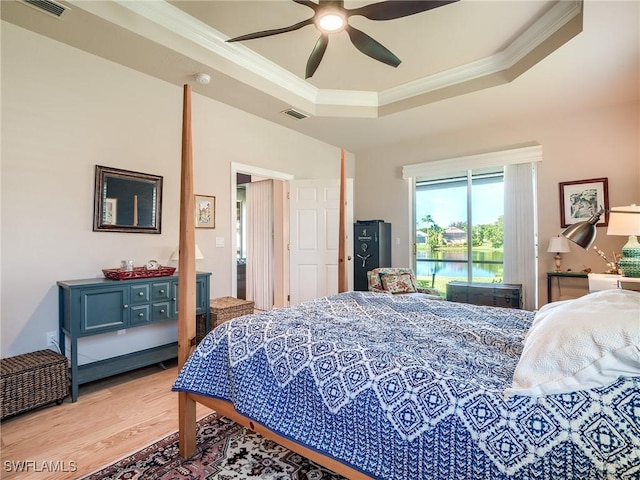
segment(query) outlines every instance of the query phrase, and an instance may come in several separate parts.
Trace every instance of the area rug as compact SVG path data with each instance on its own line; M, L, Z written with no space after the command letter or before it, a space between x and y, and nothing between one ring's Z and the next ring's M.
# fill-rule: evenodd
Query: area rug
M347 480L342 477L279 445L253 432L226 418L213 413L197 422L197 452L187 460L180 458L178 446L178 434L174 433L143 449L83 478L82 480L145 480L150 479L169 480L198 479L221 480Z

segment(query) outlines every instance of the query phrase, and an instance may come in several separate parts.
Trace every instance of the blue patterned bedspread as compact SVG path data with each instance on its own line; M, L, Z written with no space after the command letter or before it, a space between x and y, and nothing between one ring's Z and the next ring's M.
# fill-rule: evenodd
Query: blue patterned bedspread
M204 338L179 374L173 389L229 400L240 413L283 435L381 480L582 479L640 479L640 378L622 379L605 388L537 398L516 396L505 399L503 392L510 385L525 334L533 318L532 312L430 300L420 296L349 292L266 313L241 317L222 324Z

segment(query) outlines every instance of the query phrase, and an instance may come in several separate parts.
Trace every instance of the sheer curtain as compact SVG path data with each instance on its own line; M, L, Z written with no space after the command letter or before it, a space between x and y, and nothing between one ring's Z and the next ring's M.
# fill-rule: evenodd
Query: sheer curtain
M271 310L273 306L274 276L273 251L273 183L271 179L247 184L246 189L247 229L247 260L246 287L247 299L254 300L256 309L265 310Z
M536 162L518 164L504 165L504 193L505 197L504 212L504 283L522 283L523 297L523 308L530 310L537 308L537 236Z

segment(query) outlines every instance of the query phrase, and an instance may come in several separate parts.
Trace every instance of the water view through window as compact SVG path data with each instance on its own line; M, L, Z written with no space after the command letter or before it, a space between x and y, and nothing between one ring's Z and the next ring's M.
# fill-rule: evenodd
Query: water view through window
M420 284L433 285L442 292L446 292L446 283L453 280L501 283L503 278L503 242L504 224L503 220L504 204L503 171L487 173L476 173L466 176L434 181L420 181L416 183L416 274Z

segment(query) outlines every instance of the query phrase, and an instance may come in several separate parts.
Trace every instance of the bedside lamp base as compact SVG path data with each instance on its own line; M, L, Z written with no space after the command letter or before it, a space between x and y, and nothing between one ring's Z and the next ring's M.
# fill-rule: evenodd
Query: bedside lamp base
M561 257L560 253L556 253L555 257L554 255L555 265L555 272L558 272L556 273L562 272L561 265Z
M622 247L622 258L617 262L625 277L640 277L640 243L635 235L630 235L627 243Z

